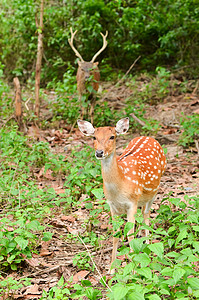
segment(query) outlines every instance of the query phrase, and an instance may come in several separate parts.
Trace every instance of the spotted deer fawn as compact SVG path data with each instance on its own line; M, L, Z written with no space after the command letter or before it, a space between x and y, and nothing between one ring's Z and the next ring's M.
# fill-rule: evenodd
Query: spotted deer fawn
M100 33L103 38L103 45L101 49L94 55L90 62L88 62L84 61L82 57L78 51L76 49L73 44L74 37L77 31L73 32L71 27L70 29L71 33L71 37L68 41L72 49L80 60L78 60L78 68L76 77L77 81L77 88L79 96L78 100L81 104L82 100L82 96L85 92L89 92L89 96L91 103L90 113L91 123L93 123L94 113L94 109L96 98L96 97L95 93L91 92L91 94L86 88L86 83L90 82L92 86L93 90L97 92L99 88L100 72L98 66L98 62L95 62L96 59L102 51L106 48L107 44L106 38L108 34L108 30L104 36L102 33ZM81 118L83 118L84 114L84 106L81 105Z
M104 193L109 204L111 213L113 220L115 215L120 215L126 212L128 222L135 223L135 214L137 211L137 207L142 207L142 211L145 223L149 226L149 211L157 193L161 177L165 170L166 166L166 159L162 148L156 140L150 137L143 136L134 138L128 145L122 154L118 158L116 155L116 135L127 133L129 126L129 118L123 118L117 122L116 127L104 127L94 128L91 123L83 120L78 120L78 126L81 132L87 136L93 136L94 140L95 154L96 158L101 160ZM111 265L116 258L117 248L119 239L117 237L113 237L113 247ZM134 227L128 232L128 240L131 241L133 239ZM148 230L145 230L145 237L149 234ZM114 273L114 270L109 269L110 273Z

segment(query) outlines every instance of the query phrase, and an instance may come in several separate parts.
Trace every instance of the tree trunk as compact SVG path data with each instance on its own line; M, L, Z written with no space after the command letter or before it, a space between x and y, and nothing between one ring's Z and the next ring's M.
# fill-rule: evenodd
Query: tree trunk
M43 22L44 4L44 0L41 0L40 11L40 22L38 26L37 22L37 18L36 17L36 22L38 34L38 39L37 56L36 67L35 84L35 113L38 118L39 118L40 108L40 100L39 96L40 82L41 68L43 52Z

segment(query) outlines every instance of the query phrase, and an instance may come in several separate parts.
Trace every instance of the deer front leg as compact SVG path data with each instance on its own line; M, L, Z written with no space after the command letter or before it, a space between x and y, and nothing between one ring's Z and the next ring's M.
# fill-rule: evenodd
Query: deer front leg
M80 112L81 118L80 116L81 120L83 120L85 112L84 105L82 103L83 99L81 98L83 98L82 94L79 94L78 101L80 105L81 114Z
M92 95L91 102L90 114L91 122L93 125L94 117L94 109L96 100L96 96L94 95Z
M135 215L137 211L137 205L136 203L132 203L131 207L128 209L127 214L127 221L132 223L135 224ZM134 230L134 226L133 226L128 233L128 238L129 244L132 239L133 241L134 235L133 237Z
M113 268L112 270L111 267L112 263L114 262L116 258L118 245L119 239L119 238L114 236L118 231L114 231L116 232L113 232L113 243L112 256L110 265L108 273L112 275L113 274L115 273L115 269ZM111 208L111 212L112 220L115 220L113 211L112 210Z

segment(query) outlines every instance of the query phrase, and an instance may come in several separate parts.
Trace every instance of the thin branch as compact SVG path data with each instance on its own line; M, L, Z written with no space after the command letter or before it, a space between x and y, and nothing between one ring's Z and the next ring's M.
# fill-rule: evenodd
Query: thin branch
M140 55L139 57L137 57L135 61L133 63L129 68L122 78L113 86L110 88L110 89L104 96L101 100L102 101L107 97L107 93L108 94L113 90L115 86L121 83L129 73L133 67L134 67L137 62L141 57Z
M198 157L199 155L199 144L198 140L195 140L195 145L198 152Z
M108 289L112 292L111 288L109 287L103 278L102 275L96 265L93 259L87 246L79 235L77 234L78 237L85 247L91 260L99 275L101 279Z

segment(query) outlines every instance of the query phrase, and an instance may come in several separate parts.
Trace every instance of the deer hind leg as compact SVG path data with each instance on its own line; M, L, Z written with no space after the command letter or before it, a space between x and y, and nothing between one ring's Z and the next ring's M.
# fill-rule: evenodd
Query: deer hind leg
M148 226L149 226L149 225L150 209L156 196L155 194L152 199L148 202L147 202L146 206L143 207L142 210L143 215L145 224ZM147 229L145 229L145 237L148 237L149 235L149 230ZM149 244L149 240L147 238L146 243Z

